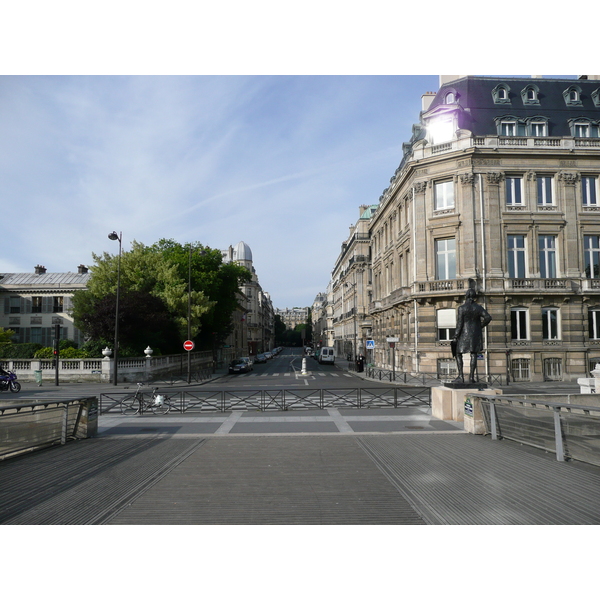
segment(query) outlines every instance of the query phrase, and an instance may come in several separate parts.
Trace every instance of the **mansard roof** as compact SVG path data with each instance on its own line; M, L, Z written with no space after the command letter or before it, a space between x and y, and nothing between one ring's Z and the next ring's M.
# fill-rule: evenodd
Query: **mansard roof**
M448 83L441 86L430 106L421 117L426 117L437 112L454 107L458 116L458 127L471 131L475 136L496 135L497 131L495 119L508 116L518 119L525 119L537 116L548 119L548 136L572 136L568 120L576 118L600 119L600 104L598 100L598 91L600 87L600 80L539 78L485 77L468 76ZM578 92L578 101L569 102L568 93L571 89ZM505 100L498 98L497 91L503 87L508 96ZM454 104L446 104L447 95L450 91L454 93ZM533 90L531 99L527 95L527 90Z

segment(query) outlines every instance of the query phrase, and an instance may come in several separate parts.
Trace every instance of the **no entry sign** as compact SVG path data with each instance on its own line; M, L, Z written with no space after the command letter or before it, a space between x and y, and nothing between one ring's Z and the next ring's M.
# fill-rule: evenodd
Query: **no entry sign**
M189 340L188 340L184 342L183 346L186 351L190 351L194 349L195 345L193 341Z

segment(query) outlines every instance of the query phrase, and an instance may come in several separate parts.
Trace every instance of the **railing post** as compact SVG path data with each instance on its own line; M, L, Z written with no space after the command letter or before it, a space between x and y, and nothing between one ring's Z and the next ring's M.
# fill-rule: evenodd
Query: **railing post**
M490 412L490 416L491 434L492 440L498 440L497 431L496 416L495 405L493 401L489 401Z
M554 408L554 415L555 435L556 455L557 461L564 461L564 450L562 432L562 426L561 419L560 408Z
M61 441L61 445L62 445L66 444L67 438L68 411L68 405L66 402L63 406L63 418L62 422Z

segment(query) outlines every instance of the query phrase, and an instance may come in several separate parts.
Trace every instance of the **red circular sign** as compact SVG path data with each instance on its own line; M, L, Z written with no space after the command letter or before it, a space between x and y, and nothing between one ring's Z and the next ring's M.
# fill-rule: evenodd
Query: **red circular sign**
M183 346L186 351L190 351L194 349L195 345L193 341L189 340L188 340L184 342Z

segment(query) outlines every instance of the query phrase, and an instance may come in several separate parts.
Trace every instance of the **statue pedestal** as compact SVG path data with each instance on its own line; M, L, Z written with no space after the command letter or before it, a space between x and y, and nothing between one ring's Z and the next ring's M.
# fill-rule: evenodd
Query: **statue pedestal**
M451 383L444 386L432 388L432 416L444 420L463 422L465 431L475 434L485 434L485 429L480 400L467 400L468 396L479 391L484 394L503 394L500 389L488 389L485 384L465 384Z

